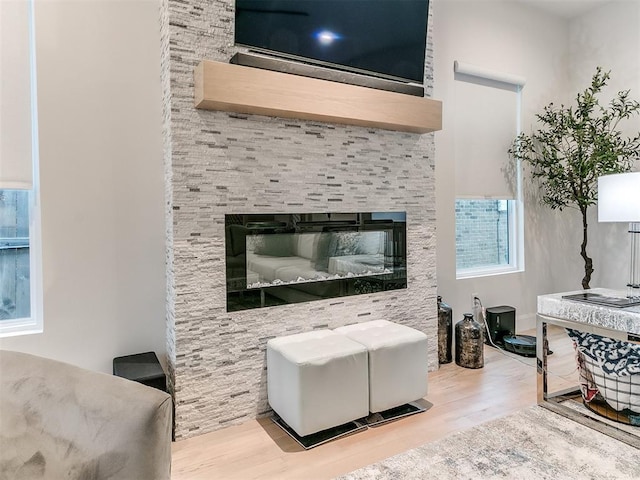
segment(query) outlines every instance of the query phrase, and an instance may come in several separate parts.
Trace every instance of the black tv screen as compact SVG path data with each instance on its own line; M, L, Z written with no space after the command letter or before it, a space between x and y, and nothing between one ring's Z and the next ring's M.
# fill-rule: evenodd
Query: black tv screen
M423 83L424 65L427 32L428 0L236 0L235 29L235 43L262 52L266 52L341 69L409 82Z

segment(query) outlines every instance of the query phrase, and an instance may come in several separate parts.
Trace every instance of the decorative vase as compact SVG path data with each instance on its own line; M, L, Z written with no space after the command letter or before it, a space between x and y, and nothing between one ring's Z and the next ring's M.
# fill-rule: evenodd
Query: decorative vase
M456 344L455 353L455 358L456 364L462 367L475 369L484 367L483 342L483 333L481 325L475 321L471 313L465 313L463 319L455 325Z
M439 364L444 364L452 362L452 341L453 331L452 308L447 304L442 301L442 296L437 296L438 316L438 354Z

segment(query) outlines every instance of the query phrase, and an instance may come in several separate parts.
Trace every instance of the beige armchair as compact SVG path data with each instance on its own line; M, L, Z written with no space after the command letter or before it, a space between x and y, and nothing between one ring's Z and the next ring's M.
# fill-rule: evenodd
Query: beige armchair
M137 480L153 480L170 479L171 451L172 402L169 394L119 377L90 371L60 362L18 352L0 351L0 480L38 479Z

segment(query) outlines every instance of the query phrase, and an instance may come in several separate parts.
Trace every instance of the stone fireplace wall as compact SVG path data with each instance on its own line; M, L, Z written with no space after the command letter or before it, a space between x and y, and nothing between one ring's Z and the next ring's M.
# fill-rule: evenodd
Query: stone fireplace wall
M167 235L167 329L170 383L174 393L177 440L243 422L269 412L266 390L265 344L271 337L377 319L386 319L419 329L429 336L429 370L437 369L436 271L435 253L434 134L419 135L375 129L194 109L193 70L201 59L227 62L233 54L234 0L163 0L161 10L164 97ZM408 289L238 312L226 313L224 214L243 213L393 211L407 212ZM426 76L427 93L432 91L433 67L430 33L428 45Z

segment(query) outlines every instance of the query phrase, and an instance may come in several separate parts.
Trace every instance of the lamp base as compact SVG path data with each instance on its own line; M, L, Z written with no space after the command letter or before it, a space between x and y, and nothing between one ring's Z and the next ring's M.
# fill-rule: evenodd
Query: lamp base
M629 223L629 232L631 236L630 274L628 286L628 298L640 298L640 223L636 222Z

